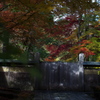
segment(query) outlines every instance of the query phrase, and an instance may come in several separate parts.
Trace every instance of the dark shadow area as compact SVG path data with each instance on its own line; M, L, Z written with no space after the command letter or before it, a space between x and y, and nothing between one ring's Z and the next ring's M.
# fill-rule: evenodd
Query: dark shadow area
M0 87L4 87L7 88L8 86L7 80L5 76L5 74L2 67L0 67Z

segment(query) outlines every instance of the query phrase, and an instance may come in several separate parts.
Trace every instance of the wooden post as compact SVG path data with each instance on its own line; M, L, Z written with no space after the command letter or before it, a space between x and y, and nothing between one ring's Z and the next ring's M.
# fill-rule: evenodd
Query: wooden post
M38 52L37 51L34 55L34 61L38 63L39 63L40 59L40 53Z
M79 80L80 90L82 90L83 92L84 88L84 69L83 64L85 56L84 53L80 53L79 56L78 67L79 65Z
M34 52L34 57L33 61L35 62L35 67L38 71L37 74L39 75L41 73L40 69L41 71L40 66L40 54L41 53L37 52L35 54ZM36 89L38 89L40 84L40 80L38 79L39 77L37 79L37 75L33 77L35 78L31 81L33 81L32 84L33 82L33 87Z

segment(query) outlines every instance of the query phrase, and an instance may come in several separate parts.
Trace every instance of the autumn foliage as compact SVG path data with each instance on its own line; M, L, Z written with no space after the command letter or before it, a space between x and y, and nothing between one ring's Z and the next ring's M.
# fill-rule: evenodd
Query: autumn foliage
M62 21L62 25L61 22L57 22L59 23L52 28L51 29L47 29L48 32L50 32L50 36L51 36L57 40L61 41L60 42L60 44L56 44L55 46L55 44L47 45L46 48L50 53L50 57L47 59L45 60L48 61L53 61L51 60L57 61L57 59L57 58L61 58L59 59L58 60L60 60L71 61L76 58L77 58L78 54L81 52L83 52L84 53L86 58L87 58L91 55L95 55L94 51L92 51L86 47L87 45L93 43L89 40L85 40L83 37L80 42L77 36L78 20L78 18L76 18L72 16L73 17L67 17L63 20L60 21ZM85 21L81 20L81 24L82 23Z
M28 49L32 52L41 52L45 55L48 53L49 56L44 57L42 60L49 61L56 61L60 60L65 61L75 61L75 60L80 52L83 52L87 58L91 55L95 55L96 53L94 49L91 49L92 46L90 44L95 44L99 40L95 42L94 41L95 40L100 37L99 35L94 35L96 31L92 31L92 29L100 30L99 24L96 22L93 24L87 20L91 17L87 17L88 14L92 15L90 9L96 5L96 3L94 3L82 0L77 0L76 2L71 0L67 1L63 0L22 0L7 0L0 2L0 24L2 24L0 28L2 30L6 29L10 34L9 38L9 42L19 46L23 52L24 51ZM56 22L53 21L53 17L51 15L56 14L60 15L61 12L63 13L69 12L68 13L67 17ZM86 18L81 18L83 13ZM64 9L63 8L62 10L63 6L67 6ZM0 35L4 34L0 31ZM46 53L42 52L43 49L44 52L44 49ZM92 36L96 39L93 40ZM73 4L75 8L74 10L73 8ZM81 11L79 8L80 5ZM66 11L64 12L61 11ZM88 30L91 29L90 31ZM21 44L20 46L18 45Z

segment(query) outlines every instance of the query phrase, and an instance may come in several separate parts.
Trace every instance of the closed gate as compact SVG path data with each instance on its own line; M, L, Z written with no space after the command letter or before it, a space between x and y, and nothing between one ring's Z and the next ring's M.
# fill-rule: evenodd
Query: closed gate
M51 89L58 90L76 90L80 91L81 90L82 92L83 88L83 84L84 86L83 80L84 82L83 73L84 75L82 67L83 65L81 67L79 63L75 63L59 62L43 62L40 64L40 68L43 75L41 76L43 76L41 80L35 80L35 89L40 89L53 90Z

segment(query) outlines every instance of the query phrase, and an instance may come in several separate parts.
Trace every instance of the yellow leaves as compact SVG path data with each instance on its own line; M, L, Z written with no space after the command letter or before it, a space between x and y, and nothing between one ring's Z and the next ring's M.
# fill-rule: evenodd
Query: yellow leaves
M99 56L96 61L96 62L100 62L100 56Z
M98 22L100 26L100 18L98 21Z
M79 40L86 38L87 36L90 37L94 34L96 33L90 32L85 32L81 35L83 36L80 36Z
M51 6L47 8L49 9L48 10L50 11L54 9L55 8Z
M89 35L93 35L95 33L89 33Z
M60 61L61 59L61 57L58 57L54 60L56 61Z
M68 62L74 59L72 58L70 58L65 61Z
M73 42L74 42L78 41L77 36L78 35L74 32L68 37L63 39L68 40L72 40L73 38Z

